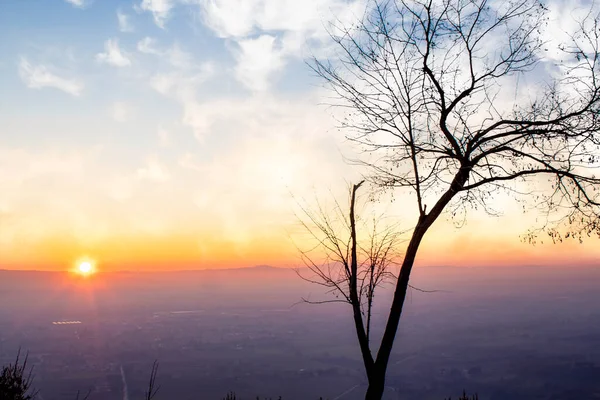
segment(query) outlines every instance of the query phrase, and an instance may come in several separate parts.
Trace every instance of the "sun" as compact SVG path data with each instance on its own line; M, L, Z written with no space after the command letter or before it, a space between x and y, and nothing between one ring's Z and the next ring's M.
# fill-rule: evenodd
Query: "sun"
M76 263L75 273L76 272L83 276L89 276L95 273L96 271L94 262L90 260L83 260Z
M92 271L93 267L91 263L86 261L87 262L81 262L78 267L79 272L82 274L90 274Z

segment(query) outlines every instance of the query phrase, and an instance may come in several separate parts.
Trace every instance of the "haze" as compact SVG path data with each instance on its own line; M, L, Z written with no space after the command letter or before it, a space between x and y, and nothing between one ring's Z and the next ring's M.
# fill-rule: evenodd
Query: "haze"
M19 346L27 348L36 367L36 382L44 399L73 399L74 393L93 389L95 399L141 398L153 360L158 359L161 390L176 399L221 398L230 390L245 398L253 398L257 395L298 399L318 398L361 399L365 381L346 306L297 304L301 297L319 298L319 293L289 270L264 267L241 270L130 274L125 272L106 274L82 285L80 279L63 273L0 271L0 294L3 306L0 310L1 361L10 362ZM456 271L455 267L421 268L414 278L415 286L435 293L412 291L390 367L387 398L439 399L468 389L484 399L591 399L599 392L600 296L596 288L600 273L597 268L510 268L509 274L490 274L485 268L477 267ZM381 319L385 307L379 307L375 318ZM389 301L389 291L381 296L380 303ZM56 325L55 321L80 322Z

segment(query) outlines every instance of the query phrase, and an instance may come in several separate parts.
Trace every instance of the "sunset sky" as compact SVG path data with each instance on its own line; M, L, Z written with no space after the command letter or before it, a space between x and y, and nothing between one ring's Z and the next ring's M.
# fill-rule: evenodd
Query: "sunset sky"
M363 12L365 1L325 0L26 0L1 3L0 9L0 268L67 269L81 256L96 259L100 269L177 269L251 266L258 264L297 266L298 258L290 237L296 231L295 200L336 196L343 201L347 184L356 180L362 171L343 161L355 153L335 127L332 110L322 105L327 94L304 63L310 55L326 56L331 45L324 27L331 20L351 21ZM420 252L420 264L485 265L562 263L592 263L600 260L599 242L534 247L521 243L519 238L536 219L533 215L524 216L517 205L499 196L498 203L506 214L501 219L473 213L461 230L442 218ZM377 206L398 219L414 209L414 204L386 204ZM556 16L563 6L554 3Z

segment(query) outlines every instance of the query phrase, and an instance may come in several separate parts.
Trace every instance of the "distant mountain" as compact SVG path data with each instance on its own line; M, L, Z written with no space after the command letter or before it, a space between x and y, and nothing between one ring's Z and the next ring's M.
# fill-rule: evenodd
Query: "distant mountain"
M254 269L268 270L279 269L283 269L279 267L275 267L270 265L254 265L256 266L248 267Z

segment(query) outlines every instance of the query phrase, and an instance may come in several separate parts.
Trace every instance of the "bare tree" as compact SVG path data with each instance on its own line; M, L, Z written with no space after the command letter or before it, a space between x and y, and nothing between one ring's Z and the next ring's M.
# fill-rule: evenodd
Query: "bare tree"
M371 337L371 325L376 289L394 278L393 269L398 266L399 255L397 251L402 232L398 231L395 225L381 227L381 219L374 216L371 223L361 219L357 212L357 193L365 180L351 186L348 208L335 201L333 211L328 210L320 204L314 211L304 207L298 219L314 243L309 250L300 250L301 257L309 272L308 274L298 270L299 275L305 280L325 287L327 291L335 295L336 300L318 300L302 299L306 302L316 304L336 302L348 303L352 308L355 328L365 368L368 375L374 369L374 358L370 347Z
M599 17L591 12L579 21L578 31L571 33L563 44L555 47L543 37L548 11L541 2L534 0L391 0L371 3L363 18L352 27L334 27L332 36L339 53L328 60L314 59L311 65L334 92L333 101L345 113L339 122L350 131L347 137L363 149L361 162L372 168L371 182L415 198L415 220L402 261L388 318L376 357L365 361L369 383L366 399L381 399L384 388L386 371L407 292L412 268L422 239L436 220L445 212L454 213L480 207L491 212L490 201L501 190L540 208L547 221L533 233L547 232L555 240L573 237L579 239L600 232L598 215L600 179L593 175L598 166L600 140ZM319 282L329 285L340 285L339 281L324 273ZM355 276L350 256L349 277ZM365 339L357 331L363 349ZM355 296L351 282L349 296ZM355 322L359 312L354 305Z

